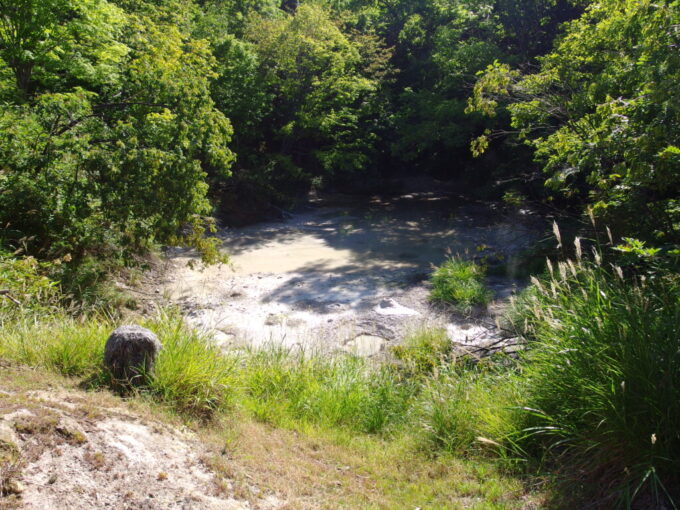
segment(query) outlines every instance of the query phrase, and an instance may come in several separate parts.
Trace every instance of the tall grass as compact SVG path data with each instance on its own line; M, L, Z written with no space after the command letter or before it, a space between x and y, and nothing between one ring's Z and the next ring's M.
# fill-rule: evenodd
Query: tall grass
M646 276L627 276L618 268L579 260L559 263L517 300L510 317L528 346L519 360L470 360L456 355L444 330L418 331L392 350L393 362L378 362L344 354L333 355L294 351L277 347L225 354L198 334L186 328L178 315L168 314L143 324L157 333L164 346L144 394L188 416L207 418L216 413L236 409L274 425L303 430L308 426L351 434L378 434L386 440L397 436L404 444L432 455L447 453L468 456L488 454L543 460L543 467L555 471L571 497L601 508L626 507L643 497L669 502L680 494L680 277L671 271L650 271ZM11 321L0 332L0 357L105 384L106 372L102 365L104 341L116 324L107 317L74 318L63 313Z
M174 409L184 414L208 419L217 411L226 409L232 402L234 394L233 376L235 368L235 360L223 355L222 351L212 343L210 339L186 327L180 317L174 314L163 314L157 319L145 324L158 335L163 347L159 354L153 375L150 379L149 390L155 398L169 405Z
M224 354L207 339L186 328L178 316L170 314L142 324L156 332L163 346L143 394L188 417L208 418L217 412L238 408L262 421L289 428L302 428L309 426L352 434L379 434L385 437L404 436L416 447L434 452L462 452L476 450L478 435L502 439L501 429L492 427L494 409L509 408L510 404L500 392L500 379L484 379L485 371L467 367L464 361L455 359L445 332L440 330L417 332L396 349L396 363L379 362L344 354L332 355L300 352L273 346L260 350ZM49 369L65 375L86 379L91 386L104 387L111 381L102 363L104 343L116 324L105 318L79 320L66 316L54 316L52 321L21 322L3 330L0 346L0 358Z
M432 377L425 380L415 407L415 423L418 433L415 438L419 446L430 452L447 452L460 455L485 454L489 453L506 458L512 453L507 440L516 431L521 419L518 407L521 402L523 386L512 367L497 365L491 361L479 364L452 364L441 366Z
M414 448L435 455L442 453L471 454L491 450L502 452L503 442L515 429L520 386L515 378L514 369L491 362L479 364L456 358L444 330L418 331L394 349L397 363L382 363L346 355L335 356L307 354L276 348L248 353L243 357L236 378L244 393L238 397L242 405L258 419L278 426L297 427L307 424L354 433L380 434L389 437L398 435Z
M181 413L196 417L207 417L216 411L227 407L233 393L232 375L235 361L226 357L205 338L185 326L177 314L165 314L142 324L157 334L163 346L156 363L154 374L150 378L145 394ZM118 324L106 316L94 316L78 319L66 314L53 313L47 318L42 316L39 321L28 318L7 324L0 332L0 358L11 361L52 370L66 376L79 377L89 381L90 385L103 386L109 383L110 377L103 363L104 346L108 336Z
M432 289L429 298L434 301L451 304L468 314L474 305L487 305L492 296L491 292L484 286L485 268L473 261L468 261L458 256L448 258L441 266L436 268L430 278Z
M238 383L244 391L241 403L259 419L279 425L289 426L301 422L329 427L342 427L350 431L368 433L383 432L403 419L408 407L413 388L389 367L360 358L346 355L333 356L303 353L282 348L273 347L265 350L250 352L243 357L237 376Z
M651 497L659 501L680 497L680 282L677 274L663 272L642 276L625 277L621 268L603 266L596 262L568 261L559 264L544 281L534 280L533 290L516 306L513 318L531 344L524 360L528 390L523 441L526 447L538 453L544 452L550 461L560 463L561 480L568 484L569 490L601 508L628 507L636 497Z
M0 331L0 355L3 359L38 367L43 367L66 376L93 377L102 370L104 344L112 326L106 319L96 320L80 320L64 314L52 315L48 318L42 317L38 320L25 319L7 324Z

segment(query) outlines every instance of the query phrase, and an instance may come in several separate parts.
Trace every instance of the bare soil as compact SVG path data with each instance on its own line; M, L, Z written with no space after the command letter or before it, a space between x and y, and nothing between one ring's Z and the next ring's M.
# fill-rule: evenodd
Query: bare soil
M4 497L0 498L0 508L55 510L87 510L98 508L160 510L171 509L272 510L282 506L281 501L271 495L264 495L254 502L234 497L229 481L216 476L204 462L208 450L192 432L180 425L161 422L150 415L129 409L109 393L86 393L76 390L47 388L43 390L17 388L17 381L25 380L27 370L2 369L0 401L0 444L6 455L0 463L0 483Z

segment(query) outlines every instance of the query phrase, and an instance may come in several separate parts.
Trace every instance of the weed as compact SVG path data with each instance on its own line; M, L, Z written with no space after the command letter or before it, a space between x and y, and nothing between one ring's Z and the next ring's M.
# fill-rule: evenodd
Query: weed
M406 337L403 343L393 347L392 351L395 357L402 362L407 371L412 375L417 376L424 376L431 375L435 369L450 359L452 355L452 343L444 329L424 329L417 331Z
M448 258L441 266L436 268L430 278L432 289L429 298L434 301L452 304L461 311L469 313L474 305L487 305L493 295L484 285L485 268L472 261L467 261L458 256Z
M94 469L99 470L103 470L107 465L105 456L102 452L98 451L92 451L88 449L84 454L84 460Z

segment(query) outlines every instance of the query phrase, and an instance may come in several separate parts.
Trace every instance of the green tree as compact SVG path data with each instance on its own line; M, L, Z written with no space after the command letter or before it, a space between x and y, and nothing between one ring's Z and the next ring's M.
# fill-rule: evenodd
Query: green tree
M47 257L72 252L76 261L88 254L116 249L140 250L153 241L168 241L175 237L180 226L212 211L207 199L208 175L215 179L226 178L233 156L228 147L232 128L224 115L214 108L209 89L215 63L207 41L194 40L151 10L135 15L104 1L80 2L102 11L53 12L53 18L61 20L58 29L38 19L26 21L25 16L43 16L41 9L5 11L5 21L16 14L13 24L33 28L40 33L21 36L28 41L52 40L55 34L80 34L72 40L62 35L49 53L32 56L28 89L0 108L0 224L7 226L4 243ZM98 42L89 45L89 38Z
M623 235L635 235L661 243L677 243L680 229L680 150L677 146L680 122L677 84L680 80L680 55L677 50L679 39L677 27L680 22L680 3L621 0L608 0L590 6L582 17L570 23L554 51L540 59L540 72L526 75L500 63L492 64L478 82L470 101L470 109L492 114L505 103L511 115L511 123L518 136L534 149L536 158L548 176L546 185L584 203L592 212L603 215ZM489 144L489 136L484 136L475 143L476 150L481 151Z
M313 175L334 176L362 171L370 164L375 138L370 125L375 118L375 101L380 83L378 77L384 66L384 57L376 40L364 37L355 39L330 18L330 10L315 4L302 4L294 14L275 17L257 16L251 20L246 31L248 46L232 41L222 45L219 49L237 53L238 66L229 66L221 57L220 64L224 72L216 81L214 92L225 113L236 112L235 123L253 134L251 139L240 138L238 147L240 165L248 167L260 178L279 190L291 192L307 186ZM245 84L246 94L235 93L237 82ZM259 118L260 122L254 130L248 124ZM249 117L240 113L244 109L255 114Z
M0 56L14 74L17 88L25 95L60 86L66 73L71 85L75 83L101 83L111 79L117 65L124 56L126 47L116 41L124 20L124 12L104 0L44 0L0 0Z

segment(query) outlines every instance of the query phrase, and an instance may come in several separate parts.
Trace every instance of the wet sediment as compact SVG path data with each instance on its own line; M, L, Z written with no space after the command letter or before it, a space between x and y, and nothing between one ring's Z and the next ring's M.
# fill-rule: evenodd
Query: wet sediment
M263 345L269 343L314 350L344 350L366 356L378 355L410 331L424 327L442 327L462 350L482 354L502 348L514 349L512 340L495 322L509 296L525 284L512 271L524 251L535 243L543 230L543 221L527 210L502 211L492 205L469 204L447 195L434 193L413 193L387 199L346 199L341 203L314 203L283 221L263 223L220 232L224 248L231 256L231 264L206 268L189 267L192 255L179 251L171 254L173 268L167 276L163 290L171 301L179 305L189 323L212 334L216 342L228 348ZM494 264L502 264L504 271L487 279L496 299L487 312L477 311L474 317L464 317L444 307L433 307L429 302L427 277L432 267L456 253Z

